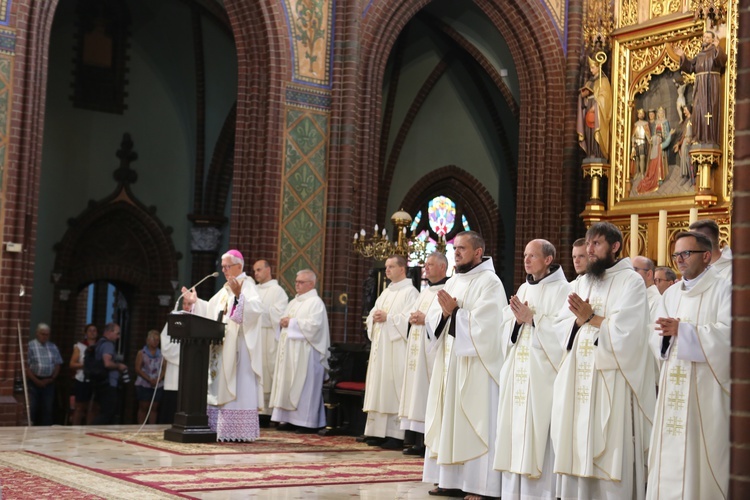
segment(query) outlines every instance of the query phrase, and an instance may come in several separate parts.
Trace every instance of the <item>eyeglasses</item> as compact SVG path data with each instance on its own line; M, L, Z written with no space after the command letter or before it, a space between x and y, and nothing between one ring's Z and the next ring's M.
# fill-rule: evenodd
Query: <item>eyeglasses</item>
M697 254L709 252L706 250L687 250L685 251L679 252L672 254L672 256L673 260L677 261L678 260L686 260L693 254Z
M302 284L310 282L310 280L297 280L296 279L295 284Z
M633 266L633 269L639 272L647 272L650 270L646 268L641 268Z
M235 264L225 265L221 265L222 272L223 271L225 271L229 269L234 266L239 265L239 263L233 263Z
M667 282L672 281L674 280L670 280L663 278L654 278L654 281L657 285L662 282Z

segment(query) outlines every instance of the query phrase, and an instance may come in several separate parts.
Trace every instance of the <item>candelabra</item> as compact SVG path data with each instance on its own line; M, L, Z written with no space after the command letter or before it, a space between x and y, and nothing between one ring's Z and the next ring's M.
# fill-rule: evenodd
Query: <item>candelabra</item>
M422 238L414 234L409 235L407 228L412 223L412 217L402 209L392 215L391 220L395 228L396 240L391 242L385 229L380 230L376 223L372 236L368 237L364 228L358 233L354 233L353 250L364 257L382 261L395 254L404 256L408 261L410 257L423 265L428 255L427 244L427 237ZM446 246L445 236L441 236L437 244L437 251L444 253Z

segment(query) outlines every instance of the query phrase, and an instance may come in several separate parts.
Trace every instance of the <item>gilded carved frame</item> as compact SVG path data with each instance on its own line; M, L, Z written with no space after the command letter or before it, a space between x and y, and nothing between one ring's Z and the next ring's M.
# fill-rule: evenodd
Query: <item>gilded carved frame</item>
M688 57L693 57L700 49L704 25L703 21L696 21L693 13L682 13L660 17L644 23L623 26L612 33L613 46L612 59L613 115L610 162L612 167L608 189L608 209L612 215L638 212L654 208L656 204L665 209L680 210L693 207L693 195L643 198L630 196L630 141L636 95L648 91L652 78L667 71L678 71L680 58L673 52L673 46L681 46ZM730 208L733 176L735 91L736 87L736 38L738 19L735 0L729 0L725 36L721 43L728 60L723 82L722 102L724 107L724 121L722 125L723 151L721 163L714 176L718 205Z

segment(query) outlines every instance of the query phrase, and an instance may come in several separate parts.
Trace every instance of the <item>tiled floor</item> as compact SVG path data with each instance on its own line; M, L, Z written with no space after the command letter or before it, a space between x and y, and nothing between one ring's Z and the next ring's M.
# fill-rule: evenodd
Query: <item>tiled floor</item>
M46 427L0 427L0 451L32 451L86 467L136 470L164 466L190 466L236 464L262 464L267 463L370 459L399 457L401 453L384 451L370 452L324 453L246 454L198 455L178 455L123 442L86 435L93 432L102 434L126 430L136 433L138 426L85 427L67 426ZM193 497L203 499L258 499L262 498L285 499L346 499L359 498L372 500L413 499L429 498L428 492L430 485L417 482L404 483L387 483L234 490L188 493ZM146 426L145 430L161 430L166 426Z

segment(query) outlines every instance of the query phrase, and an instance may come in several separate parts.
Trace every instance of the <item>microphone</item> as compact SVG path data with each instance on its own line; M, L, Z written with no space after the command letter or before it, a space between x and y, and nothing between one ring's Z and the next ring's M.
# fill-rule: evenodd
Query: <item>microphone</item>
M190 287L188 287L188 291L196 287L201 284L205 281L210 278L214 278L218 277L219 273L220 272L216 271L208 275L201 279L201 280ZM176 302L173 311L176 311L179 303L181 298L183 298L183 294L181 293Z

